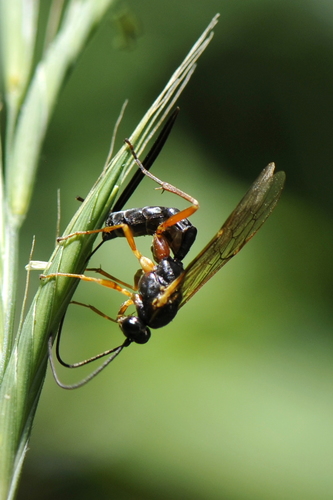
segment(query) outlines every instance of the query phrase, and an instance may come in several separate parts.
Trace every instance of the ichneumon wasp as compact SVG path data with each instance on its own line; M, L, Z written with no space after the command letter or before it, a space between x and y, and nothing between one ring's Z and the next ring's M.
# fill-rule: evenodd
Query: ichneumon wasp
M62 384L56 376L51 355L52 339L49 340L49 347L51 366L58 385L68 389L73 389L84 385L102 370L118 356L122 350L133 342L140 344L146 343L150 337L150 328L160 328L171 322L180 308L222 267L251 239L272 212L277 203L283 189L285 178L284 172L274 173L275 166L272 162L264 169L214 237L184 271L182 260L195 239L196 230L187 219L199 208L198 201L174 186L164 182L149 172L139 160L131 143L125 140L130 149L141 174L150 178L160 185L162 189L176 194L190 203L189 207L181 211L164 207L150 207L110 213L103 229L86 232L79 232L64 236L61 241L77 236L99 232L103 235L103 242L116 236L125 236L132 251L138 260L141 268L135 277L133 288L100 269L89 269L102 275L104 278L95 278L84 275L57 273L41 276L41 278L55 278L61 275L95 283L118 291L129 298L121 305L116 319L111 318L93 306L75 302L118 324L126 338L123 344L84 361L70 365L61 360L59 352L60 332L58 335L56 349L58 360L66 367L78 367L109 355L104 363L79 383L69 386ZM134 237L149 234L153 236L152 251L155 262L141 254L136 245ZM127 308L134 305L136 309L136 315L126 315ZM116 203L115 208L121 206Z

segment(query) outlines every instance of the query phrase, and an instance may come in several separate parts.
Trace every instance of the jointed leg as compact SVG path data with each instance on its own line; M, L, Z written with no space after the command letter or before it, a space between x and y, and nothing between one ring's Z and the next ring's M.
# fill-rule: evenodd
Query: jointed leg
M106 319L112 322L117 323L117 319L116 321L115 319L110 317L95 307L91 305L82 303L77 301L71 301L70 304L78 305L84 307L85 307L91 310L105 319Z
M124 316L124 314L128 308L129 307L132 305L134 305L134 301L132 299L128 299L130 300L125 301L121 306L118 312L117 317L118 318L120 318Z
M107 226L103 228L95 230L87 231L78 231L57 239L58 242L68 239L74 236L81 235L87 235L97 233L108 233L118 229L122 229L124 234L131 249L133 253L139 261L142 268L146 273L152 270L154 266L153 262L148 258L143 256L136 246L134 238L130 227L126 224L120 224L113 226Z
M86 235L88 235L103 232L110 232L117 229L122 228L123 225L118 225L116 226L110 226L107 228L103 228L94 230L82 231L77 231L73 233L71 233L65 236L59 237L57 238L57 242L63 241L73 237L75 236Z
M158 308L162 307L167 304L167 303L170 299L170 298L180 287L182 283L184 277L184 273L183 273L177 278L163 290L163 293L160 293L158 297L153 300L152 304L153 306Z
M60 276L76 278L84 281L88 281L93 282L100 285L116 290L121 293L130 297L132 297L132 293L118 285L118 284L110 280L90 277L83 275L67 273L50 273L52 274L44 275L40 275L41 280L42 279L51 278L55 278Z
M121 285L131 289L134 291L135 289L133 286L117 278L103 270L100 266L99 268L87 268L86 271L94 272L98 273L115 282Z
M159 226L156 232L157 236L161 234L169 227L184 219L189 217L199 209L199 204L197 200L183 191L176 187L168 183L163 181L158 178L145 168L137 156L133 146L129 140L125 139L126 144L128 145L131 151L136 163L140 169L145 175L153 180L160 185L161 189L175 194L181 197L190 203L191 203L191 206L179 212L168 219Z

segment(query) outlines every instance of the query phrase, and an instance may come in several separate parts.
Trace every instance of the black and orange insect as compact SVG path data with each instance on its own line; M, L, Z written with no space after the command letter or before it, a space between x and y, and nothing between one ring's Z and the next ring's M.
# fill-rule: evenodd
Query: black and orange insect
M67 367L77 367L103 357L108 356L101 366L80 382L70 386L62 384L56 377L52 360L51 365L58 384L62 387L71 389L82 386L108 365L126 347L132 343L145 344L151 336L150 328L155 329L163 327L173 320L180 308L253 237L274 209L282 192L285 180L284 172L274 173L275 166L272 162L261 173L240 202L214 237L191 263L184 269L182 261L195 239L196 230L187 219L200 207L197 200L174 186L162 181L147 170L138 158L131 143L126 140L141 174L151 178L164 190L176 194L189 202L190 206L182 210L160 207L150 207L110 213L103 229L85 232L78 232L62 237L59 241L98 232L102 233L103 241L118 236L125 236L130 247L140 264L140 272L136 274L133 288L100 269L89 269L101 274L103 278L64 273L57 273L40 276L44 279L65 276L96 283L115 290L128 297L121 306L116 319L111 318L91 305L79 304L91 309L98 314L118 324L125 337L124 342L119 346L84 361L70 365L63 362L60 357L59 350L60 335L58 335L56 351L59 361ZM152 251L155 262L141 254L136 245L134 237L148 234L153 236ZM133 305L136 310L136 315L127 315L126 310ZM52 338L49 344L50 353L52 348Z

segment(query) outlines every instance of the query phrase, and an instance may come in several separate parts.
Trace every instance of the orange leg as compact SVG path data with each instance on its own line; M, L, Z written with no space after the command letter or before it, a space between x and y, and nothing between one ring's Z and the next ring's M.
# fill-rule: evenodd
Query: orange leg
M161 292L158 297L157 297L153 300L152 305L157 308L163 307L169 301L171 296L181 287L182 282L184 278L185 273L182 273L179 277L174 280L171 284L164 288L163 293Z
M191 203L191 206L179 212L171 217L165 221L157 228L156 235L159 236L169 227L184 219L189 217L199 209L199 204L197 200L183 191L176 187L168 183L163 181L158 178L145 168L139 159L136 154L133 146L129 140L125 139L126 144L128 145L131 151L136 163L140 169L145 175L153 180L158 184L159 184L161 189L177 195Z
M178 222L182 221L184 219L188 218L196 212L199 208L199 204L195 205L194 204L189 207L175 214L159 225L156 231L156 235L159 236L164 232L167 228L172 226Z
M134 301L132 299L128 299L130 300L125 301L121 306L118 312L117 318L121 318L124 314L128 308L129 307L132 305L134 305Z
M63 241L75 236L86 235L98 233L103 232L110 232L117 229L122 228L123 225L115 225L117 226L112 226L104 228L94 230L84 231L77 231L73 233L60 237L57 238L57 242Z
M128 296L128 297L132 297L133 294L124 288L123 288L116 283L111 280L95 278L77 274L65 273L52 273L47 275L40 275L40 279L51 278L55 278L60 276L76 278L85 281L89 281L115 290Z
M99 268L87 268L86 271L89 271L98 273L115 282L121 285L134 291L135 289L136 288L117 278L103 270L100 266Z
M111 232L118 229L122 229L124 234L131 249L133 253L138 260L143 270L146 272L153 270L155 264L147 257L143 256L136 246L134 238L130 227L126 224L121 224L113 226L108 226L101 229L94 230L88 231L78 231L57 239L58 242L68 239L75 236L93 234L102 232L107 233Z

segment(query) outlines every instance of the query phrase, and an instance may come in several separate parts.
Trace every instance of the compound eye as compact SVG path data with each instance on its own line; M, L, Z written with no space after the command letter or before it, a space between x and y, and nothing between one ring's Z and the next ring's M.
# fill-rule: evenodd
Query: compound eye
M150 330L138 317L134 316L127 316L120 322L120 326L125 336L131 341L140 344L145 344L149 340L151 335Z

